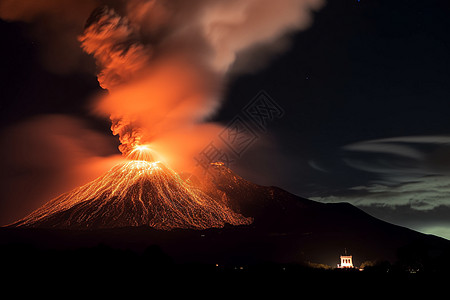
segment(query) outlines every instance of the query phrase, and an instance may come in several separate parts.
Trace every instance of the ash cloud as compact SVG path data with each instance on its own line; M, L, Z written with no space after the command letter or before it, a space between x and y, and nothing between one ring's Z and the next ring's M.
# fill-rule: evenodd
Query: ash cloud
M248 69L253 65L244 58L263 49L267 53L271 47L277 48L290 32L307 28L311 24L312 12L323 6L323 1L303 0L287 0L275 2L266 0L223 0L207 1L203 0L189 1L152 1L136 0L127 2L123 7L105 6L97 9L88 20L85 31L79 38L85 51L95 58L99 69L98 78L100 85L109 91L108 95L99 99L96 105L97 111L111 118L113 133L118 135L122 144L119 149L126 155L138 144L150 144L155 147L167 148L161 141L167 141L167 136L181 138L180 132L190 137L191 143L199 145L197 150L188 154L181 151L169 156L185 157L185 161L189 160L204 147L205 141L212 140L218 133L217 127L204 122L212 117L221 103L221 96L227 80L234 70L242 71L244 67Z
M108 96L99 98L93 105L94 112L111 119L113 134L119 135L122 145L119 149L125 154L135 145L141 143L151 143L155 148L164 149L172 162L176 156L183 156L185 161L189 160L220 132L220 126L204 122L213 117L221 103L221 97L229 77L236 72L248 71L265 63L271 53L282 51L287 47L290 33L307 28L311 24L313 13L324 5L324 0L284 0L275 2L270 0L95 0L1 0L0 5L0 19L29 23L30 34L40 42L41 61L48 70L59 73L75 72L92 68L92 62L86 54L90 54L96 61L100 86L109 91ZM175 139L187 139L199 147L189 147L190 151L175 151L169 146L176 143Z
M218 124L209 122L221 104L223 91L229 78L237 72L249 71L266 63L271 53L286 49L291 32L305 29L311 24L313 13L324 5L324 0L129 0L0 0L0 19L11 22L22 22L39 49L41 64L49 71L62 74L93 70L95 60L99 84L109 93L100 95L93 101L91 110L101 116L111 118L113 134L119 135L122 145L120 149L125 153L134 145L140 143L151 144L152 149L164 155L170 166L178 170L190 167L194 162L194 157L224 129ZM1 132L2 140L8 140L8 147L3 148L0 163L3 171L1 193L0 223L6 223L23 216L52 197L95 178L117 162L117 158L107 151L113 145L97 132L90 130L81 120L66 116L45 115L10 127Z

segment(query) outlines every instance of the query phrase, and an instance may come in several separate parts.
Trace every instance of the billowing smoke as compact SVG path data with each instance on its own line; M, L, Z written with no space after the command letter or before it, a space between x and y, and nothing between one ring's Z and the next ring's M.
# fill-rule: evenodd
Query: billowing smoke
M164 144L174 144L174 139L186 138L189 143L204 147L206 142L214 137L217 127L203 123L214 114L220 104L222 90L228 77L240 62L237 58L241 54L276 47L288 33L307 27L311 21L311 12L321 7L323 0L285 0L281 1L263 0L170 0L132 0L117 9L105 6L96 9L89 18L84 32L79 38L85 51L95 57L98 67L98 79L101 86L109 91L108 95L101 97L96 105L97 111L110 117L112 122L112 131L119 136L121 143L120 150L126 155L138 144L148 144L165 149ZM182 150L176 156L187 156ZM200 136L204 143L196 143ZM202 150L193 146L192 151Z
M194 163L193 157L214 139L222 129L220 125L208 122L220 106L222 93L228 77L262 64L261 57L267 58L269 54L284 48L291 32L306 28L311 22L312 12L323 5L323 0L67 0L0 0L0 18L6 21L17 21L27 23L24 27L32 40L38 41L39 60L46 70L56 73L67 73L92 70L92 57L96 60L98 80L102 88L108 91L106 95L100 96L92 106L97 113L111 119L113 133L119 136L121 143L120 150L126 154L137 144L149 144L157 153L162 154L171 167L180 170ZM0 132L1 140L8 140L8 147L2 148L0 166L3 171L1 191L0 223L5 224L36 208L50 198L95 178L117 162L111 140L88 128L81 119L59 115L46 115L16 124Z

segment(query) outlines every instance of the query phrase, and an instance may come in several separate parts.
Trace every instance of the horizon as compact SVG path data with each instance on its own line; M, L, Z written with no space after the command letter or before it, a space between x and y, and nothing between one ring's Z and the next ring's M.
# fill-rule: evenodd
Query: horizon
M0 224L9 224L22 218L57 196L89 182L107 172L127 155L158 157L179 173L204 169L214 156L237 174L256 184L279 187L293 194L323 203L347 202L381 220L423 233L450 239L450 124L446 115L450 110L450 68L449 4L440 0L417 3L370 0L308 1L297 0L285 1L270 12L270 4L264 9L251 1L248 20L236 18L242 8L213 0L207 7L201 0L190 6L175 0L171 11L158 7L151 10L140 1L134 1L135 6L104 1L88 0L84 6L75 1L30 7L24 2L6 0L0 3L0 31L3 37L1 79L2 95L0 135L4 143L0 155L0 165L3 171L0 183ZM116 24L111 35L96 35L106 24ZM218 19L230 27L212 26ZM107 8L96 9L99 3L111 5Z

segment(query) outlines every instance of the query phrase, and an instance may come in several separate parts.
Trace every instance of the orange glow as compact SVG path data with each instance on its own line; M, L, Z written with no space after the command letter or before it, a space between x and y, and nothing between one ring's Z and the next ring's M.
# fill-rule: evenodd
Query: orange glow
M152 162L155 160L154 151L153 151L146 145L136 145L130 152L127 156L128 159L132 160L145 161Z
M115 166L104 175L85 185L52 200L26 217L16 222L10 226L29 227L84 228L104 228L147 225L157 229L169 230L177 228L204 229L214 227L223 227L226 223L234 225L247 225L252 222L252 218L247 218L231 210L222 199L214 199L182 180L175 172L159 161L132 160Z
M167 135L200 126L199 124L205 117L210 115L217 107L209 101L215 96L208 86L210 80L203 80L204 74L200 74L191 63L182 58L168 57L154 64L151 70L140 73L140 76L131 82L110 89L110 93L97 101L96 108L98 112L110 117L112 124L111 129L114 135L118 135L121 143L120 151L126 155L136 146L142 144L147 144L164 139Z
M106 227L145 224L158 228L196 228L219 227L225 223L236 224L249 224L249 220L229 209L221 200L213 199L181 180L175 171L192 171L197 154L224 130L220 125L209 122L221 105L221 96L230 75L237 71L245 71L254 64L259 65L254 59L266 55L251 55L255 50L272 48L267 54L286 44L278 42L290 31L304 28L310 21L310 11L322 6L323 0L287 0L276 2L270 0L158 1L107 1L109 6L100 6L97 0L65 0L25 1L5 0L0 3L0 17L9 20L16 20L43 24L45 29L50 24L51 32L58 35L48 35L48 30L41 30L44 40L56 45L67 40L94 58L97 65L97 80L105 91L90 107L96 113L111 120L111 132L120 139L121 163L102 176L79 188L58 197L17 223L24 226L39 226L43 224L67 226ZM116 162L117 157L106 158L84 154L83 148L78 149L66 141L66 134L58 134L57 143L81 156L68 167L77 179L73 184L93 178L104 167ZM66 29L78 35L84 24L84 31L78 38L80 45L76 44L72 35L66 35ZM80 134L89 145L98 145ZM60 60L55 60L53 67L61 68ZM67 62L67 52L63 51L63 62ZM47 51L53 58L58 51ZM116 211L119 219L110 220ZM68 213L64 220L57 217ZM94 8L91 17L86 14ZM99 215L105 218L98 222Z
M104 6L93 12L83 33L79 38L83 50L95 58L99 69L97 77L101 87L108 91L97 100L95 107L97 113L110 118L112 123L111 130L120 140L119 150L127 157L138 145L147 144L175 152L177 156L158 151L178 161L185 160L180 166L193 159L215 136L211 137L210 130L205 130L205 123L218 109L227 78L239 64L251 66L248 54L261 46L278 48L281 43L276 42L288 32L306 27L310 21L310 11L322 6L322 0L288 0L275 3L268 0L243 0L239 1L202 1L186 4L182 1L167 5L154 1L130 1L120 11ZM175 136L188 139L184 134L188 131L189 143L173 142ZM209 123L206 127L216 125Z

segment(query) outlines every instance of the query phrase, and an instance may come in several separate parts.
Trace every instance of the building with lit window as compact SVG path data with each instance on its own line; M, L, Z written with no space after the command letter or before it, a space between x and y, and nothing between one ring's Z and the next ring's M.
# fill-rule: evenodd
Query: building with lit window
M350 255L346 255L344 256L340 256L341 263L339 265L338 263L338 268L354 268L352 260L352 256Z

